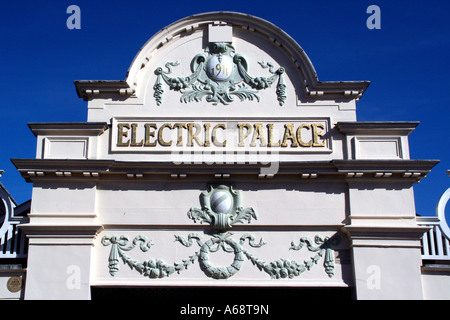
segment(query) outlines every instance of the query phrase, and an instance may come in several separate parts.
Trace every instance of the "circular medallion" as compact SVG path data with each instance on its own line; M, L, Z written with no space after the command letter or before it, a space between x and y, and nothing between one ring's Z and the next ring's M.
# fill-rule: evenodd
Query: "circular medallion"
M232 207L233 203L233 200L231 194L227 191L221 190L217 190L219 191L214 192L212 196L211 197L211 207L214 212L219 213L225 213L229 212Z
M216 238L207 241L200 249L199 262L201 268L205 273L206 275L215 279L227 279L231 277L237 273L240 269L244 260L245 256L241 247L238 243L230 239L223 240ZM235 255L233 263L227 267L218 267L213 265L209 260L209 253L211 252L211 248L216 244L223 245L223 242L227 244L232 248Z
M22 286L22 277L20 276L14 276L10 278L9 278L7 282L7 288L10 292L15 293L19 292L21 290Z
M224 81L230 78L231 74L233 70L233 62L231 56L217 55L212 55L208 60L206 67L207 72L209 77L214 80L219 81Z

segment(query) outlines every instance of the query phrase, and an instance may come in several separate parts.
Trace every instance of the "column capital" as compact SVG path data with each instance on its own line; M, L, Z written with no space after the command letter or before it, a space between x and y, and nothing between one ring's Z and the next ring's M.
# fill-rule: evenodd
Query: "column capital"
M32 224L28 224L20 225L20 228L23 230L30 241L30 245L92 245L96 236L103 228L103 226L99 224L74 224L66 225L58 224L60 225L52 224Z
M350 241L350 247L367 247L416 248L421 248L420 240L424 234L429 230L429 227L417 226L394 226L396 227L388 226L358 226L347 225L341 228L341 230L347 236Z

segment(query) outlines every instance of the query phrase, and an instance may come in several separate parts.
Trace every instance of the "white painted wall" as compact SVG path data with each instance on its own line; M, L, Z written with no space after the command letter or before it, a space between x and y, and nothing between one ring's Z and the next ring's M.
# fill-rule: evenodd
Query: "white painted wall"
M34 183L30 223L23 227L30 238L26 299L90 299L90 286L129 285L147 286L160 285L182 285L320 286L355 287L357 299L423 299L420 266L419 234L424 231L416 225L412 186L431 169L432 164L425 162L410 162L407 136L413 129L390 123L388 137L378 125L358 128L337 128L338 122L356 121L356 99L360 97L334 83L328 85L341 88L339 93L317 91L312 95L308 92L322 85L313 77L314 69L302 50L291 38L261 19L217 14L184 19L157 34L142 48L130 67L126 82L135 93L131 95L99 91L89 96L87 125L98 121L114 126L116 119L167 121L279 121L284 122L320 119L328 124L328 152L285 152L276 155L276 162L284 164L285 173L263 180L245 164L217 167L207 165L189 166L174 163L173 150L118 152L114 150L115 128L89 130L68 124L67 128L34 130L37 136L37 161L16 163L23 176ZM296 243L303 237L340 235L341 241L335 248L335 275L331 279L326 273L322 261L296 279L274 279L245 260L240 271L233 277L219 281L207 277L196 263L183 272L164 279L148 279L119 261L119 270L112 278L108 266L112 246L102 245L104 236L125 235L131 240L142 234L155 243L147 253L137 247L127 252L130 258L141 262L160 258L167 263L180 262L199 250L198 244L188 248L174 242L174 235L186 237L191 233L199 233L206 241L212 237L210 226L193 222L186 215L191 207L200 207L199 196L211 183L232 184L243 193L243 207L253 207L259 218L249 224L233 226L233 240L248 232L268 242L263 248L247 248L258 258L267 262L288 259L301 263L315 255L305 248L300 252L289 250L292 240ZM180 61L171 76L189 76L192 57L205 51L210 24L228 19L232 28L232 40L237 53L244 54L249 64L248 71L253 76L270 76L269 70L261 68L257 61L271 62L286 69L287 101L282 107L278 103L274 87L259 91L261 101L235 101L229 105L216 105L206 102L180 103L180 92L170 91L166 85L162 104L158 107L154 98L155 69L171 61ZM219 267L233 263L233 254L211 253L211 261ZM217 32L210 37L230 37L230 32ZM374 285L369 285L374 272L380 276ZM162 163L166 164L159 173L152 172ZM344 164L331 160L356 160ZM222 174L230 175L228 179L214 178Z

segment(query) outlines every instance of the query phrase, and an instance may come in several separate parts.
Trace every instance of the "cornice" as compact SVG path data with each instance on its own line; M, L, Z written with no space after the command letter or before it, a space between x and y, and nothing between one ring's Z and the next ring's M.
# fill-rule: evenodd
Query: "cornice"
M403 178L410 178L417 179L417 182L426 177L433 167L439 163L439 160L333 160L334 165L340 173L346 174L348 178L374 178L383 180L389 178L399 176Z
M422 248L419 241L429 229L429 227L417 226L358 226L346 225L340 229L345 234L346 234L351 243L350 247L354 248L355 247L398 248Z
M106 160L69 160L47 159L10 159L24 178L29 182L38 180L61 179L100 179L104 178L127 179L150 179L158 174L172 178L184 178L203 175L209 175L215 178L228 178L232 176L251 176L259 178L288 177L297 177L301 179L339 178L349 181L374 181L407 182L416 183L426 176L439 161L435 160L347 160L313 161L283 162L278 163L278 171L273 175L261 173L261 169L270 167L257 164L185 164L181 165L170 162L141 162Z
M83 98L84 101L87 101L101 94L109 94L118 95L126 97L130 96L135 93L135 90L131 88L125 80L78 80L74 82L76 89L77 94L79 98Z
M30 245L84 245L91 246L98 233L103 229L103 226L99 224L41 224L30 223L26 224L23 224L19 226L30 240Z
M100 135L108 129L108 124L105 122L53 122L49 123L45 122L29 122L28 126L35 136L42 135L92 135L96 136Z
M73 236L95 236L98 231L103 228L102 225L96 224L33 224L29 223L20 225L20 228L26 232L27 236L38 235L42 235L44 230L49 235L55 235L62 234L66 236L72 235Z
M353 122L338 122L335 127L342 133L347 135L358 134L367 134L386 135L397 134L404 135L408 135L415 130L415 128L421 123L417 121L355 121Z

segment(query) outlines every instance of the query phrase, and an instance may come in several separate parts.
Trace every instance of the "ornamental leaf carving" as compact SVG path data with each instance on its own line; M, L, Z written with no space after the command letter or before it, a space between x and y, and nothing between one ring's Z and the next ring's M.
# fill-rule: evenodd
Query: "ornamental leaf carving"
M192 255L178 263L168 264L160 259L151 259L141 262L133 259L125 253L135 248L137 242L142 242L140 249L144 252L148 251L151 246L146 237L142 235L137 236L129 247L125 247L129 241L129 237L125 235L119 236L105 235L101 241L104 246L112 245L108 266L111 276L115 276L119 269L119 258L133 270L137 271L144 276L152 279L168 277L175 272L179 273L188 268L198 260L201 269L206 276L216 279L227 279L239 272L246 258L252 262L259 270L268 273L272 279L294 278L309 270L323 258L325 271L330 278L334 276L334 246L338 244L340 240L337 236L323 238L317 235L314 242L319 246L314 246L312 241L308 238L301 238L298 247L292 243L290 249L298 251L306 245L308 251L318 253L302 263L293 260L281 259L267 263L259 259L246 250L244 246L247 240L250 247L259 248L267 244L262 238L257 243L253 234L245 234L237 241L232 238L233 233L226 232L214 235L205 242L203 242L200 235L192 233L188 235L187 239L181 236L175 235L175 241L186 247L192 247L196 242L200 249ZM210 254L220 250L234 254L234 260L230 266L222 267L215 266L210 260Z
M244 208L241 206L242 196L240 190L235 190L231 187L223 185L216 186L218 187L209 186L209 190L202 192L200 196L200 200L201 208L193 207L188 211L188 217L196 222L200 221L201 223L206 222L213 226L214 229L221 230L226 230L232 228L232 225L239 222L243 223L245 219L249 224L252 219L256 219L258 218L257 214L253 208ZM220 210L216 207L217 201L219 201L218 205L222 205ZM218 199L215 199L215 195L219 194L222 196ZM224 212L223 210L224 206L228 206Z
M201 235L194 233L190 233L187 238L175 234L175 241L188 248L198 245L199 250L180 262L169 264L160 259L151 259L141 262L134 259L127 254L137 247L143 252L149 251L154 244L144 235L137 235L131 243L128 235L105 235L100 242L105 246L111 246L108 262L109 274L114 277L120 269L120 260L131 268L144 276L152 279L168 277L176 272L180 273L198 261L200 268L206 276L216 279L227 279L239 272L245 260L250 260L259 270L268 273L272 279L294 278L309 270L323 259L323 265L326 273L330 278L334 276L334 247L341 243L338 236L329 237L315 236L313 241L307 237L301 237L298 244L292 241L289 250L299 251L306 247L308 251L316 254L302 263L282 258L268 263L256 257L245 248L246 244L252 248L260 248L267 244L261 237L258 242L253 234L247 233L241 236L239 241L233 239L233 233L223 231L230 228L235 223L257 219L257 214L253 208L245 208L241 205L242 201L241 191L228 186L220 185L216 187L211 186L200 194L200 199L201 208L191 208L188 212L188 217L194 220L211 224L219 233L214 234L204 241ZM224 267L215 266L210 259L210 255L220 250L235 256L231 265Z
M247 100L251 101L255 100L260 101L259 90L264 90L269 88L277 81L276 93L280 106L284 104L287 96L283 76L286 70L282 67L276 70L272 63L258 62L261 67L268 70L272 75L268 77L252 77L247 71L248 63L244 56L240 54L236 54L233 46L228 43L211 43L204 54L199 54L195 56L191 62L191 68L192 74L186 77L173 77L167 76L173 73L173 68L179 65L179 61L171 62L167 62L165 66L166 70L159 66L155 71L157 78L153 87L155 100L158 106L163 103L164 83L169 86L169 90L180 91L182 94L180 101L184 103L199 102L204 99L214 105L221 104L227 105L235 101L236 96L242 101Z

